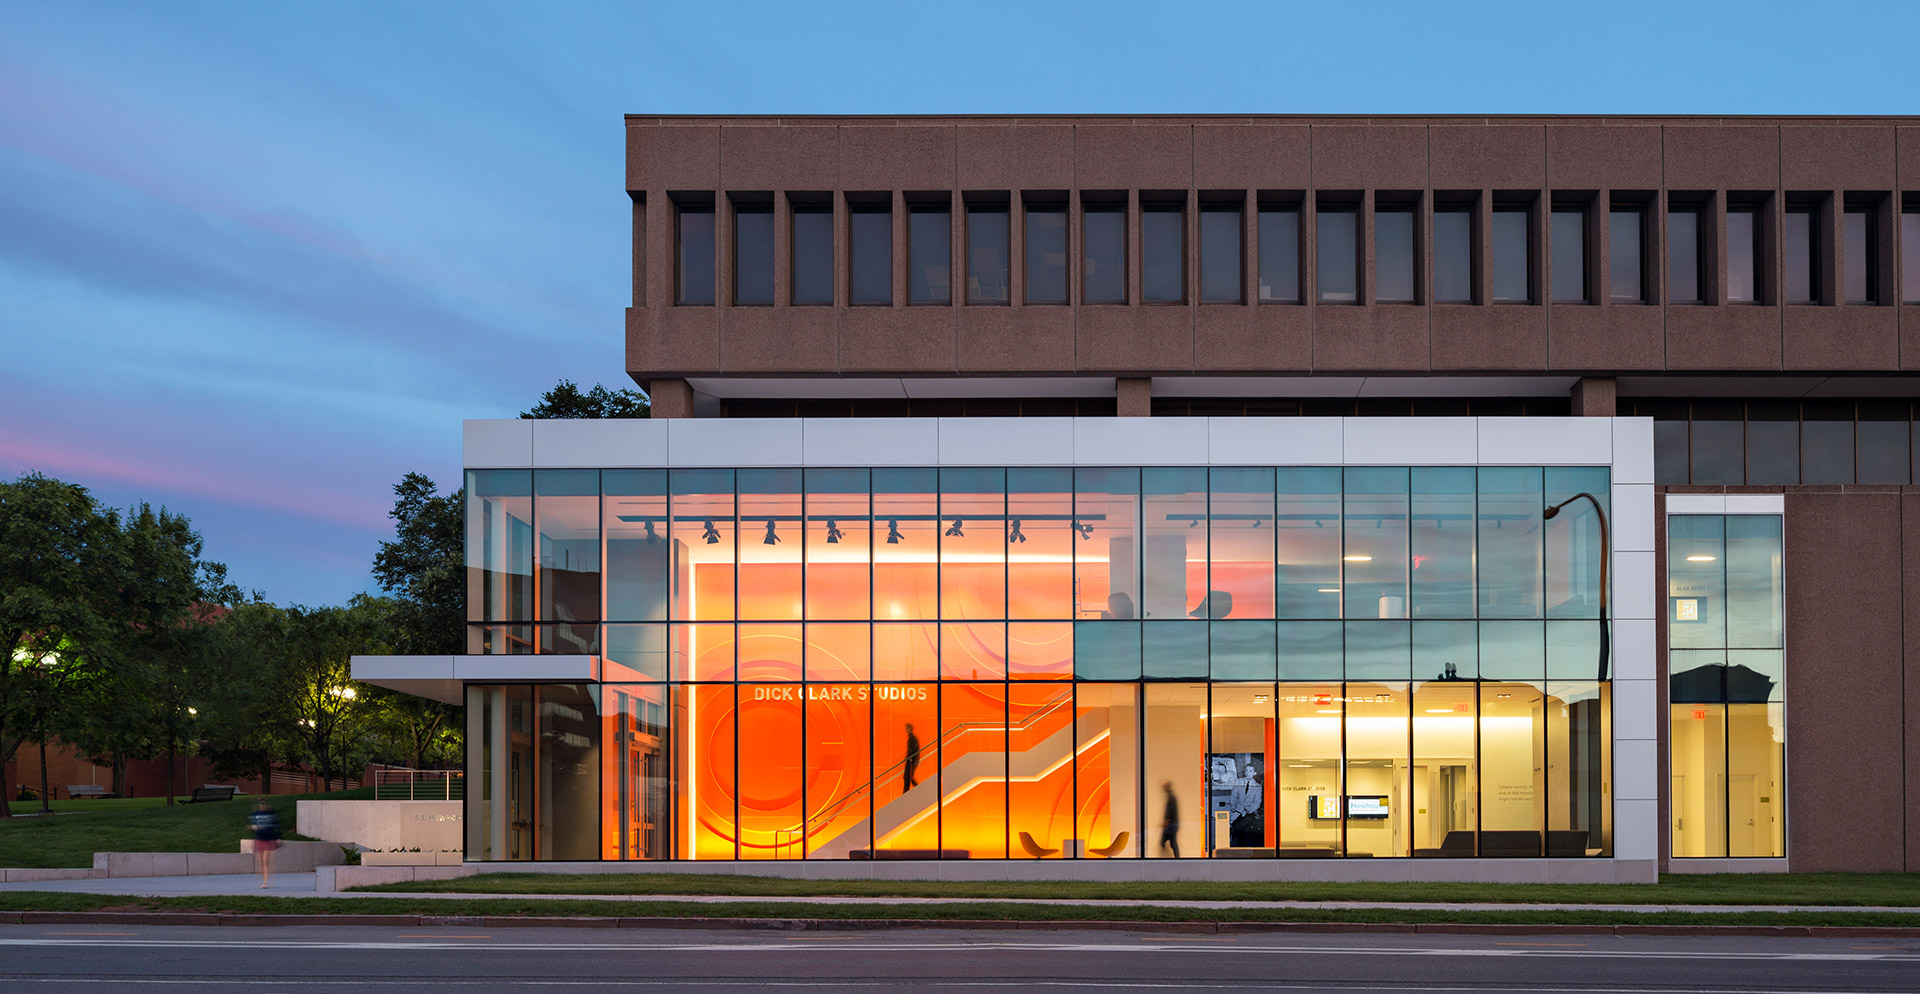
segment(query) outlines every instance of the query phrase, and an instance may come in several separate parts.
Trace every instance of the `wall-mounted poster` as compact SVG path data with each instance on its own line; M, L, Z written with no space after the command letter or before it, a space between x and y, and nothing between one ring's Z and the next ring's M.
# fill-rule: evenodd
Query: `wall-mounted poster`
M1209 758L1209 812L1227 811L1230 815L1228 838L1212 840L1215 847L1259 847L1267 844L1264 814L1265 792L1264 756L1257 753L1214 753Z

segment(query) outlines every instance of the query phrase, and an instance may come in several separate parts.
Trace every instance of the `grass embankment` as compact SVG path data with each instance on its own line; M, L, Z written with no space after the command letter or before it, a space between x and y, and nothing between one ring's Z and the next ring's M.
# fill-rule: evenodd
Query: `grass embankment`
M13 814L37 816L0 819L0 867L32 868L91 867L94 852L238 852L238 841L247 834L246 819L257 797L241 795L230 801L166 806L163 798L140 798L52 801L53 814L38 817L39 801L12 803ZM371 798L370 788L323 794L269 795L288 839L298 839L295 802L301 799Z
M1045 898L1087 900L1366 901L1472 903L1795 905L1920 907L1920 874L1861 874L1857 873L1666 875L1655 885L1309 882L1145 882L1019 881L989 882L836 880L797 880L741 875L601 874L485 874L449 880L419 881L363 888L370 891L508 894L631 895L714 895L743 897L842 896L976 898ZM1920 925L1920 915L1908 915L1905 919Z
M1739 912L1723 913L1568 911L1440 911L1380 909L1195 909L1148 906L1093 906L1013 904L988 901L932 905L791 905L747 901L713 904L667 901L558 901L549 899L345 898L326 899L237 896L154 898L64 893L0 892L0 914L25 911L83 911L323 915L395 915L485 917L675 918L966 921L1281 923L1582 925L1694 925L1860 927L1916 927L1916 915L1898 912Z

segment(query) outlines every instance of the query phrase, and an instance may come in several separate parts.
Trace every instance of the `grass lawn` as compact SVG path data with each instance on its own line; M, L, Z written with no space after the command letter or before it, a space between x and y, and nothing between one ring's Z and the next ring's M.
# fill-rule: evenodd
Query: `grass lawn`
M0 892L0 913L24 911L143 911L227 913L231 914L509 916L628 918L674 917L868 920L875 919L1039 921L1224 922L1326 922L1357 923L1578 925L1651 924L1877 927L1916 927L1916 915L1899 912L1747 912L1721 913L1569 911L1475 911L1263 909L1173 909L1149 906L1049 906L1010 904L987 901L942 905L820 905L797 909L792 904L734 903L556 901L537 899L334 898L326 899L241 896L154 898L64 893Z
M162 798L51 801L54 815L0 819L0 867L91 867L95 851L238 852L238 841L247 834L246 820L256 798L242 795L230 801L166 806ZM288 838L297 839L294 802L299 799L371 797L370 788L356 791L299 795L269 795ZM39 802L15 802L10 807L15 816L39 813Z
M837 895L978 898L1055 898L1137 900L1415 901L1457 903L1732 904L1920 907L1920 874L1759 874L1665 875L1654 885L1529 885L1444 883L1194 882L998 882L807 880L712 875L612 874L487 874L442 881L422 881L365 888L378 891L513 894L554 894L723 895L744 897ZM1920 915L1906 916L1920 926Z

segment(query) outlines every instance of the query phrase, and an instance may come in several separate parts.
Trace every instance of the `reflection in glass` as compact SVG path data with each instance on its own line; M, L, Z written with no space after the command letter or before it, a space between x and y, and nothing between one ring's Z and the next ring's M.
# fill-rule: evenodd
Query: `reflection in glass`
M1074 617L1128 620L1140 618L1139 547L1140 470L1127 468L1082 468L1074 470L1076 490L1073 526L1078 536L1075 546L1075 572L1077 596Z
M1241 213L1237 207L1214 206L1202 208L1200 222L1201 252L1201 301L1206 302L1222 302L1238 303L1242 300Z
M1746 482L1757 484L1796 484L1800 482L1800 422L1798 405L1791 402L1777 403L1755 402L1750 405L1746 430Z
M1728 406L1697 404L1691 427L1692 482L1696 484L1740 484L1745 482L1745 427L1738 404Z
M891 304L893 300L892 279L892 214L889 206L884 204L850 203L849 226L849 300L854 305Z
M1148 621L1142 627L1142 676L1148 679L1205 679L1209 672L1208 649L1208 623L1204 621Z
M1529 467L1484 467L1479 469L1478 527L1479 615L1486 618L1536 618L1542 616L1543 553L1542 534L1544 499L1542 470Z
M773 303L774 226L771 205L735 205L734 270L734 304L739 305L769 305Z
M1843 225L1846 302L1850 304L1878 304L1877 282L1877 259L1874 214L1870 209L1851 207L1844 211Z
M673 859L670 843L671 809L666 686L616 685L606 686L601 735L605 752L601 768L601 797L616 815L601 838L601 858L625 860Z
M600 619L600 483L598 470L540 470L535 473L536 513L539 535L536 586L539 591L538 620L559 623L543 633L552 635L550 652L594 654L599 651L597 626L592 624Z
M1544 470L1545 485L1544 504L1551 506L1572 500L1544 528L1545 565L1544 578L1548 618L1600 618L1601 513L1611 520L1610 471L1602 467L1549 467ZM1599 515L1591 502L1575 497L1582 493L1593 496L1599 503Z
M1005 206L988 208L971 206L967 212L967 244L968 258L967 285L967 304L1001 304L1010 302L1010 242L1008 210Z
M1064 304L1068 302L1068 267L1067 216L1063 207L1028 206L1025 213L1025 302L1029 304Z
M1609 212L1609 267L1610 301L1616 303L1645 303L1644 282L1643 278L1642 211L1637 209L1614 209Z
M1469 618L1474 612L1475 474L1471 467L1414 467L1412 472L1411 577L1411 618Z
M1788 207L1784 219L1785 280L1784 295L1786 303L1819 303L1818 252L1815 241L1819 227L1812 207Z
M1910 482L1910 464L1911 458L1909 408L1905 402L1880 403L1862 402L1859 406L1859 420L1856 426L1858 459L1857 482L1864 484L1906 484Z
M951 300L951 215L947 205L913 205L908 212L909 236L909 304L948 304Z
M1530 274L1531 234L1528 208L1516 205L1495 206L1492 215L1492 279L1494 302L1531 303L1531 278Z
M1008 468L1007 525L1007 556L1008 618L1065 619L1075 616L1073 597L1073 555L1078 533L1074 527L1072 471L1068 468Z
M1474 298L1472 227L1472 214L1470 206L1436 209L1433 219L1433 260L1434 300L1444 303L1472 303Z
M672 558L666 489L666 471L656 469L606 470L600 474L603 499L602 523L605 545L605 618L610 621L666 621L667 599Z
M1902 271L1901 280L1903 303L1920 303L1920 210L1908 209L1900 214Z
M710 305L714 303L715 259L716 257L713 205L687 205L678 208L676 284L676 303L682 305Z
M1701 281L1699 211L1692 209L1670 210L1667 216L1669 274L1669 301L1675 303L1698 303L1703 301Z
M1719 648L1727 645L1725 558L1725 517L1714 515L1668 515L1668 597L1669 645L1674 649Z
M797 305L831 305L834 299L834 236L832 207L828 204L794 204L792 217L792 304Z
M1184 237L1184 212L1179 205L1145 204L1142 209L1142 300L1147 303L1177 303L1185 300Z
M1750 303L1759 301L1758 263L1760 259L1758 213L1752 208L1730 208L1727 212L1727 300L1731 303Z
M1556 303L1588 303L1587 284L1586 213L1584 209L1567 209L1555 208L1550 215L1550 233L1552 280L1552 300Z
M1212 599L1208 591L1208 488L1207 469L1149 467L1142 471L1144 499L1142 514L1144 543L1141 567L1144 585L1142 618L1161 620L1208 617Z
M1801 429L1802 456L1801 482L1808 484L1849 484L1855 482L1855 444L1854 405L1850 402L1810 402L1805 405Z
M533 569L534 553L532 474L524 470L469 470L466 475L465 542L468 621L530 621L533 617Z
M1403 468L1346 468L1343 519L1344 617L1393 619L1407 617L1408 551L1408 470Z
M1083 218L1083 294L1085 304L1126 303L1126 214L1124 204L1087 204Z
M1376 210L1374 239L1376 288L1375 296L1376 302L1391 303L1397 302L1412 303L1416 300L1414 212L1406 209Z
M1358 233L1356 212L1351 209L1322 209L1316 218L1317 234L1317 252L1316 257L1318 298L1321 303L1358 303Z
M1261 302L1298 303L1300 299L1299 232L1299 212L1295 208L1263 208L1258 213L1259 261L1259 298Z
M1342 556L1342 470L1330 468L1279 468L1276 474L1276 616L1283 618L1336 618L1340 616Z
M1275 536L1274 469L1219 467L1208 470L1207 511L1208 548L1199 566L1209 573L1206 597L1188 615L1201 618L1271 618L1274 614Z

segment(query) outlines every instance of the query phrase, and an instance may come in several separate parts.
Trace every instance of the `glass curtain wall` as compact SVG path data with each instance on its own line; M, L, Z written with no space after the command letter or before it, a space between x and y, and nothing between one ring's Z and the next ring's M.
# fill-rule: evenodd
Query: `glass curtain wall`
M1781 515L1673 515L1669 517L1668 608L1669 643L1670 851L1673 857L1784 857L1784 693Z
M1609 685L1600 646L1598 522L1610 481L1605 468L973 467L967 468L472 471L466 485L471 644L476 652L600 655L603 682L468 687L471 859L654 859L1576 857L1610 852ZM1713 711L1720 847L1747 850L1770 843L1726 840L1732 793L1775 801L1778 764L1778 518L1770 539L1730 525L1710 554L1740 580L1705 596L1724 621L1711 651L1720 683L1674 701ZM1725 744L1773 736L1773 757ZM1772 675L1771 691L1757 695L1739 672ZM1775 598L1726 595L1764 580ZM1572 499L1551 521L1542 509Z

